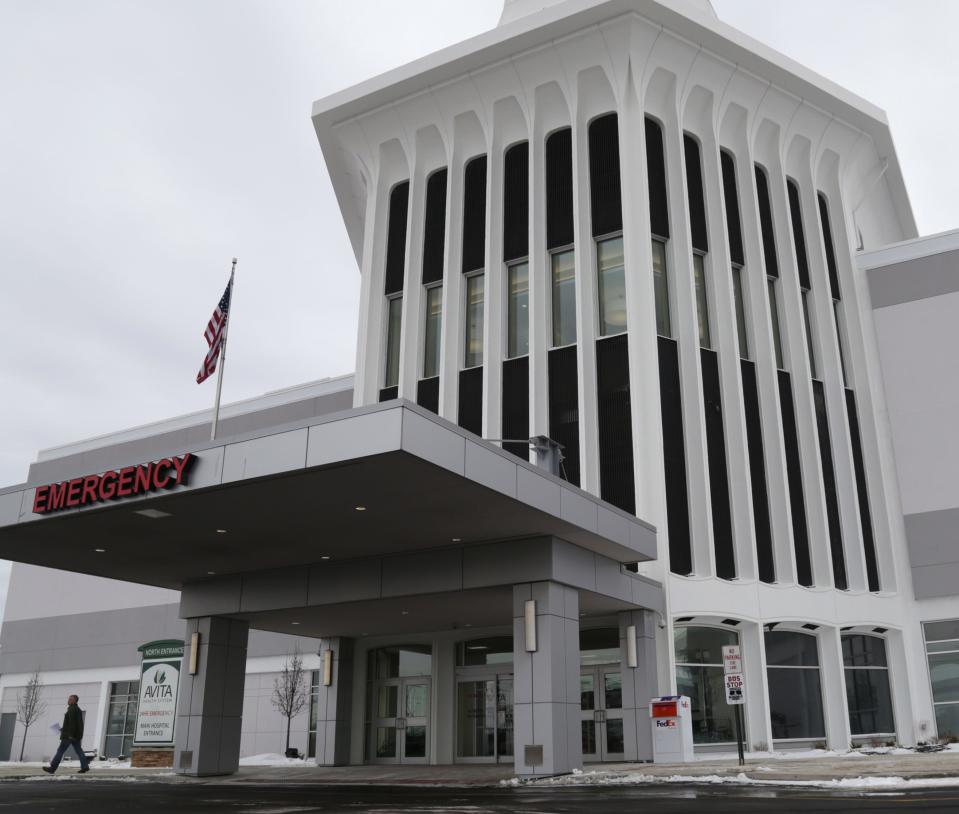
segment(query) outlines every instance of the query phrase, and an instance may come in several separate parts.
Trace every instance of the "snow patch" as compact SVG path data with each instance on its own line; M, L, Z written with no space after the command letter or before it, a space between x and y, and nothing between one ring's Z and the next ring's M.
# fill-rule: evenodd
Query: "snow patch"
M636 772L606 772L598 770L586 772L575 771L569 775L541 779L521 780L517 778L501 781L503 785L547 785L551 786L676 784L695 785L738 785L817 788L826 789L859 789L904 790L935 787L959 787L959 777L905 779L898 776L879 777L875 776L820 780L777 780L754 778L744 773L733 775L704 775L700 776L684 775L657 776ZM772 771L765 767L760 767L759 771Z
M258 767L268 766L273 767L279 766L300 767L312 765L303 759L295 758L288 758L282 755L275 753L264 753L240 758L239 765L249 767L253 766Z

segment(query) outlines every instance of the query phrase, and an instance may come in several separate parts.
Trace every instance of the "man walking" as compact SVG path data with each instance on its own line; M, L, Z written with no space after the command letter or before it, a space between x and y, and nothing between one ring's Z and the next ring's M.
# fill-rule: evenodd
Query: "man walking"
M84 724L82 710L78 707L78 695L69 695L68 700L68 706L60 732L60 745L49 766L42 767L44 771L50 774L55 772L68 748L72 746L77 754L81 763L80 774L89 771L89 761L83 751L81 744Z

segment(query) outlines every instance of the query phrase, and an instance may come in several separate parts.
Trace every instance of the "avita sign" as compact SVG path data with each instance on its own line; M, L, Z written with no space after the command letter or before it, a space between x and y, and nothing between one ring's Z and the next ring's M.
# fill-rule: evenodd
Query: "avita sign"
M186 483L192 463L197 459L191 452L183 455L96 474L82 476L58 483L36 487L33 513L41 514L98 503L171 488Z

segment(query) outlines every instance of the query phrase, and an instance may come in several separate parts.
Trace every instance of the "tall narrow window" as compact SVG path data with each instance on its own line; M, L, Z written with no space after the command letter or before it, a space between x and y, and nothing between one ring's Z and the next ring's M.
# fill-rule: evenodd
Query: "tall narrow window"
M671 337L671 327L668 280L666 258L666 247L664 241L653 239L652 244L652 252L657 334L666 337Z
M744 299L742 279L742 269L737 266L732 266L732 272L733 288L735 303L739 352L742 359L749 359L749 353Z
M836 299L833 303L833 309L834 319L842 377L844 386L849 387L849 385L844 347L844 339L843 326L841 316L841 302Z
M622 236L597 242L597 255L600 333L603 337L624 332L626 328L626 308L623 239Z
M554 253L551 256L552 296L552 324L553 346L558 347L574 344L577 338L575 312L575 256L573 250Z
M710 331L704 257L698 253L694 253L693 260L697 309L699 342L702 348L711 349Z
M507 352L508 358L512 358L525 355L529 352L529 313L528 309L529 293L529 267L527 262L510 265L507 270L508 303L507 326Z
M802 304L807 347L811 374L812 378L818 378L817 371L816 359L814 351L812 336L812 330L809 307L809 300L810 292L802 291Z
M439 364L442 312L442 301L443 289L442 285L427 287L426 294L425 337L423 377L428 378L439 375Z
M387 330L387 346L384 385L385 389L398 386L402 313L402 296L395 296L388 299Z
M787 188L790 216L794 242L797 268L800 288L808 290L811 286L809 274L808 257L801 210L800 194L798 186L792 179L787 179Z
M471 275L466 278L466 320L464 368L470 368L483 365L483 325L484 303L484 275L480 273Z
M776 279L770 276L767 280L767 287L769 298L770 316L776 362L776 366L780 371L785 369L783 353L783 346L781 332L778 303L776 290Z

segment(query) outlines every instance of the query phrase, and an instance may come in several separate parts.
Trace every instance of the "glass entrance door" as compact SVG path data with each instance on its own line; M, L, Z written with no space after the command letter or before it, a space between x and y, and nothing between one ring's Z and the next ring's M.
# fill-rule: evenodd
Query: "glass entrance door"
M512 762L513 756L513 675L492 675L485 677L461 678L457 681L456 757L459 762Z
M429 715L430 697L430 678L383 679L375 683L373 696L374 712L371 737L372 758L377 762L392 763L426 763L428 756Z
M590 762L606 762L624 759L624 741L622 699L622 677L620 664L587 667L581 670L581 716L583 759Z

